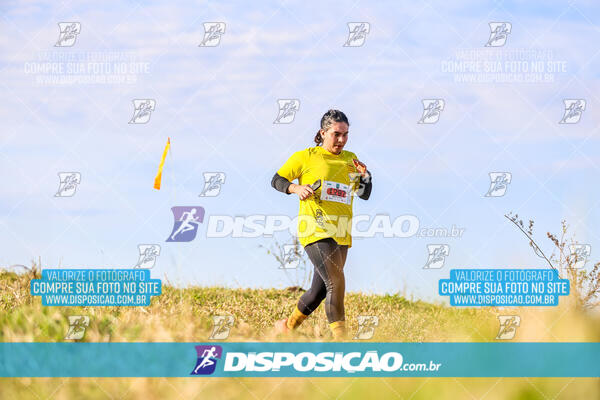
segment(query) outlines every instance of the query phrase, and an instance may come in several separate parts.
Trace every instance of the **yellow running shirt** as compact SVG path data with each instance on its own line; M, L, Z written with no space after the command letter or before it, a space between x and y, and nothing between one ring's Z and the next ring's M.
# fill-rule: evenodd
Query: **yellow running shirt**
M297 178L300 185L310 185L321 178L321 185L312 196L305 200L300 200L299 205L298 228L298 238L302 247L324 238L332 237L338 244L352 246L351 227L353 198L359 185L359 174L353 163L352 159L358 159L355 153L343 150L339 155L330 152L320 146L316 146L294 153L277 172L281 176L292 182Z

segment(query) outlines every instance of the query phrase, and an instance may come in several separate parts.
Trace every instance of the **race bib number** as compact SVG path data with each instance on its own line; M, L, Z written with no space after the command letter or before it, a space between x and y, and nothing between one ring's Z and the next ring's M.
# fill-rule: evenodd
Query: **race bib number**
M331 181L324 181L324 183L321 192L321 200L332 201L341 203L346 204L350 204L351 199L350 186L345 184L340 183Z

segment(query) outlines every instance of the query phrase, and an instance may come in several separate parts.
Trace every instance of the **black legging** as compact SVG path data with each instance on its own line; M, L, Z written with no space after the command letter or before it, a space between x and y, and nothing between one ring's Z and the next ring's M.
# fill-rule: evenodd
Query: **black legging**
M329 323L345 320L344 302L345 286L345 281L343 269L346 260L348 245L338 245L333 238L326 238L310 244L304 247L315 268L310 289L303 294L298 303L298 308L303 314L308 315L312 313L325 298L325 310Z

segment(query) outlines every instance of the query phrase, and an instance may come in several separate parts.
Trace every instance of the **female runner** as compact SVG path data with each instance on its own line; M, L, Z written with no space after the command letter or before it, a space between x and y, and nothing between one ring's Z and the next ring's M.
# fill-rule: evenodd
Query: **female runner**
M372 188L371 175L365 164L359 161L355 153L343 149L348 139L349 122L345 114L338 110L329 110L321 119L321 128L314 137L315 146L294 153L275 174L271 183L273 188L286 194L296 193L299 198L298 238L314 266L314 271L311 287L300 298L295 308L289 317L276 323L277 330L284 332L296 329L318 306L325 298L325 310L334 339L343 339L346 335L344 303L345 281L343 270L348 248L352 246L351 230L353 197L357 196L365 200L369 198ZM290 183L298 178L298 184Z

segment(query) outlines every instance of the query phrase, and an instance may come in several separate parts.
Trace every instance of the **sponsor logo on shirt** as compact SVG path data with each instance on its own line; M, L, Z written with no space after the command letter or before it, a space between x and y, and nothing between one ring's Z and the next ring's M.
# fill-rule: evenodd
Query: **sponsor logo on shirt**
M324 227L324 217L323 212L321 209L317 209L315 213L316 214L315 217L316 222L319 226Z

